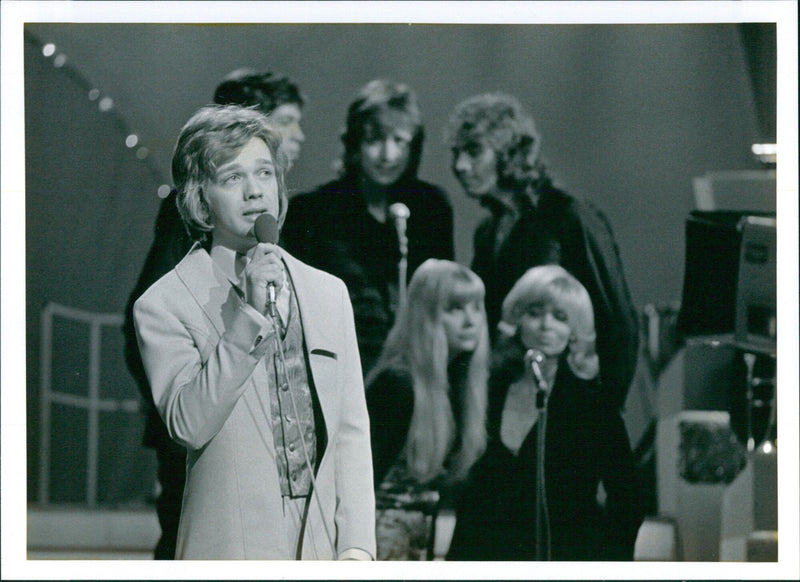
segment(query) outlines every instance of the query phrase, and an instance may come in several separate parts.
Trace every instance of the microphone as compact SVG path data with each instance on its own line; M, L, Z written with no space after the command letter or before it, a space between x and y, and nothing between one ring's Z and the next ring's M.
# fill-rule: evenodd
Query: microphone
M541 366L545 359L545 354L538 349L530 348L526 353L524 358L526 365L531 368L538 387L535 398L535 402L538 413L536 438L537 446L537 456L535 498L535 539L536 559L541 560L549 560L551 552L550 524L546 496L546 472L545 468L546 458L546 448L548 388L542 373Z
M546 392L548 388L542 372L541 367L545 359L544 353L539 350L531 348L525 353L525 362L531 369L538 385L539 389Z
M400 244L400 251L403 256L407 256L407 245L406 230L407 220L410 216L410 212L407 206L400 202L395 202L389 206L388 211L395 225L397 231Z
M389 206L389 212L393 219L397 220L400 219L407 219L410 215L410 211L406 205L400 202L395 202Z
M404 307L407 301L408 239L406 235L406 227L410 212L407 206L400 202L395 202L389 206L388 211L395 225L398 237L400 257L398 265L398 310Z
M268 243L277 244L279 237L279 233L277 220L270 214L265 213L258 216L255 222L254 227L255 236L259 243ZM275 287L273 283L269 283L268 288L268 308L271 315L275 317L275 304L276 300L275 293Z

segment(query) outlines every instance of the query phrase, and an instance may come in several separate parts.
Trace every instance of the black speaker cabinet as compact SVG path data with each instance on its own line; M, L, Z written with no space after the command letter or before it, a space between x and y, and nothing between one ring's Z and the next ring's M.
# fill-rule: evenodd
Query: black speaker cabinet
M679 329L684 336L734 334L736 330L737 312L737 290L743 283L751 296L762 283L750 280L757 263L750 262L744 269L739 268L743 257L743 231L747 230L754 235L759 231L758 241L762 241L759 220L774 222L774 215L760 214L738 211L693 211L686 222L686 251L683 290L678 323ZM759 311L761 303L750 300L753 307L750 317L754 330L758 327L763 311ZM754 242L750 247L750 254L764 247L764 242ZM774 258L774 245L765 255ZM763 253L753 259L757 262L763 257ZM759 282L764 280L759 273ZM758 297L763 298L764 294L759 293Z

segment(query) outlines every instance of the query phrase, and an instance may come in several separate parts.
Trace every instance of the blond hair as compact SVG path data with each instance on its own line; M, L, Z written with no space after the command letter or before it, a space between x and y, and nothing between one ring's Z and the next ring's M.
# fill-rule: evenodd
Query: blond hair
M409 471L420 482L430 481L441 474L451 452L450 477L455 480L463 480L485 449L489 340L483 301L485 291L483 283L477 275L467 268L452 261L428 259L415 272L409 284L407 301L388 336L380 357L367 379L368 386L386 369L405 369L411 374L414 396L414 408L404 450ZM441 318L442 312L455 304L465 304L471 301L478 301L483 316L478 344L475 350L463 356L469 359L463 385L454 388L452 398L459 398L460 422L455 422L448 372L450 357L448 344Z
M175 147L172 162L173 181L178 194L176 202L183 221L191 228L204 233L214 229L209 220L209 211L203 188L204 182L214 178L217 167L230 159L253 138L259 138L266 144L271 154L276 172L279 198L279 208L278 225L282 226L288 207L288 196L284 178L288 162L285 155L280 148L281 136L272 126L268 118L254 107L243 107L232 105L213 105L201 108L187 121L181 131Z
M508 335L517 333L520 321L529 306L535 303L551 303L557 306L567 314L567 322L572 332L568 346L569 353L567 360L574 373L581 378L592 379L599 373L599 360L595 350L596 335L592 302L586 289L575 277L562 267L557 265L544 265L531 268L522 275L509 292L503 302L502 311L503 323L499 327Z

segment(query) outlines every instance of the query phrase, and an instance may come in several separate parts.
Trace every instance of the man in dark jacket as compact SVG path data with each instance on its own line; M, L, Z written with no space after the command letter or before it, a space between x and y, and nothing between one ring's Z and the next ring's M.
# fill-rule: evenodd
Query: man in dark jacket
M514 97L500 93L474 96L459 104L451 116L448 131L453 157L452 169L467 195L477 199L490 213L475 231L473 269L484 281L486 288L486 307L490 330L497 326L503 329L501 307L506 294L528 268L544 264L559 264L575 276L586 288L594 306L602 385L616 407L623 406L635 370L639 341L638 319L627 285L618 248L610 225L604 214L587 201L571 196L554 185L547 173L541 154L541 139L531 118Z
M363 87L348 109L346 129L342 137L344 148L342 176L321 186L312 192L294 197L290 203L288 220L281 234L283 243L290 252L307 263L342 278L348 286L353 306L363 371L366 375L380 353L402 294L400 265L403 242L407 247L406 269L408 277L427 258L453 259L453 211L443 190L416 177L422 152L423 128L418 105L413 91L404 84L383 80L374 80ZM402 222L406 230L401 233L392 214L392 205L404 204L410 216Z

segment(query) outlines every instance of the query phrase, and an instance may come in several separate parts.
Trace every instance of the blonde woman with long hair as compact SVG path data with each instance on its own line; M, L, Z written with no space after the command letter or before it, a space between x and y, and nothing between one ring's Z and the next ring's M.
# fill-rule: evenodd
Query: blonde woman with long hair
M416 270L409 284L407 304L398 315L375 367L367 378L367 403L370 416L373 465L378 500L378 559L425 559L430 541L430 523L442 497L465 478L485 449L489 340L483 303L484 289L482 281L469 269L452 261L429 259Z

